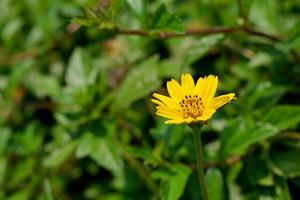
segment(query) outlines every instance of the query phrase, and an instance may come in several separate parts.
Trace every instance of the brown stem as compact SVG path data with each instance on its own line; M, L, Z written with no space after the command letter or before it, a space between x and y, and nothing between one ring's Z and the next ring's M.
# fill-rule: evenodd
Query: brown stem
M273 41L281 41L281 39L277 36L271 35L248 27L210 27L212 28L202 29L188 29L186 30L182 33L166 31L160 32L155 32L151 33L143 30L133 29L134 30L129 29L117 28L117 33L125 35L149 36L157 37L161 39L168 39L177 37L190 36L199 36L215 34L220 33L228 33L243 32L252 35L254 35L266 38Z
M251 34L249 35L254 35L266 38L276 42L280 42L282 39L278 36L273 35L263 32L253 29L253 28L246 27L242 30L246 33Z

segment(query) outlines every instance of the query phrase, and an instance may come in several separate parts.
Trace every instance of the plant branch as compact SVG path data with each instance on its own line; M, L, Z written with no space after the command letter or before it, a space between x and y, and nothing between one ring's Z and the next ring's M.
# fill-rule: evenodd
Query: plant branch
M237 2L239 16L242 21L243 19L242 24L242 26L247 27L248 27L248 19L244 12L242 5L241 0L236 0Z
M183 32L182 33L178 32L165 31L157 32L150 32L143 30L135 29L131 29L117 28L116 30L118 34L128 35L147 36L151 36L156 37L160 39L169 39L178 37L191 36L201 36L214 34L221 33L232 33L243 32L247 34L252 35L258 36L274 41L281 41L281 38L277 36L266 33L247 27L209 27L211 28L201 29L187 29Z

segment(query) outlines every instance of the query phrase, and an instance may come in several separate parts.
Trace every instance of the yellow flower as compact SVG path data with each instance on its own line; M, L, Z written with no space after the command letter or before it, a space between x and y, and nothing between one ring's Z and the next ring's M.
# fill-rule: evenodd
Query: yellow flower
M199 78L195 86L194 80L191 75L186 73L181 75L181 85L173 79L167 82L167 89L170 97L155 93L153 95L154 99L150 99L157 105L157 110L156 114L169 119L165 122L168 124L173 124L201 122L205 122L210 119L217 109L230 101L235 98L235 94L231 93L224 95L214 97L217 87L218 83L218 77L211 75L203 78Z

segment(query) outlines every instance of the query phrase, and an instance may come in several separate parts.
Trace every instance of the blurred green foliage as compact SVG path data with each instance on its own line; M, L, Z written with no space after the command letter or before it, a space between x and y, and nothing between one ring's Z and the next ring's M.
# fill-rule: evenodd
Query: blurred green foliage
M150 102L151 92L167 93L164 88L166 81L172 78L178 79L182 72L191 72L195 78L210 74L218 75L220 81L218 93L236 92L237 100L218 111L204 129L203 138L207 185L212 200L270 200L286 200L299 198L300 184L300 25L300 2L292 0L188 0L184 1L174 0L78 0L74 1L60 0L32 0L24 1L0 0L0 199L11 200L42 199L97 199L106 200L155 199L172 200L181 199L196 200L201 199L196 175L192 136L185 125L164 125L164 119L155 116L154 105Z

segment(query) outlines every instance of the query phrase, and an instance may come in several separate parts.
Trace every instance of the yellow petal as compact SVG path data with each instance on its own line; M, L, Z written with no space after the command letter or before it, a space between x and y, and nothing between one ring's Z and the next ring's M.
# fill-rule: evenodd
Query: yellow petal
M178 82L173 79L172 80L167 82L167 86L168 92L171 97L172 98L177 100L178 102L182 100L183 96L184 95L181 87Z
M205 89L204 84L205 83L204 78L199 78L196 84L194 91L194 93L201 97L202 97Z
M217 109L225 104L229 102L233 99L235 99L235 94L233 93L228 93L230 94L223 95L213 98L213 99L210 104L210 107L214 109Z
M217 88L218 82L218 78L216 76L210 75L208 77L204 79L204 82L202 87L204 87L204 90L202 95L199 96L203 99L202 100L204 105L208 105L209 103L213 98L215 94Z
M191 117L187 117L189 118L185 118L184 121L184 122L188 124L196 120Z
M184 94L192 94L194 90L195 86L194 81L191 75L187 73L185 73L181 75L181 85L183 89Z
M171 119L173 120L168 120L164 123L169 124L179 124L184 122L184 120L182 119Z
M158 112L166 111L167 112L172 113L170 114L175 116L176 115L178 117L182 117L181 113L179 112L181 111L175 110L174 109L169 107L165 105L161 106L158 106L156 107Z
M212 117L216 110L215 109L207 108L209 109L205 109L202 116L196 118L196 121L206 121L210 119Z
M170 119L181 119L181 116L179 116L176 114L175 113L164 110L158 110L156 113L156 114L164 117Z
M164 104L160 101L156 99L151 99L152 102L158 105L162 105L160 106L164 105L166 104Z
M181 109L180 108L179 104L173 99L169 97L155 93L154 92L153 96L161 101L168 106L177 110Z

